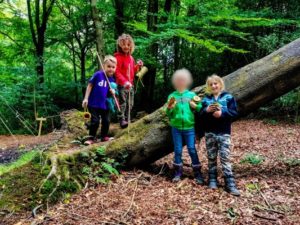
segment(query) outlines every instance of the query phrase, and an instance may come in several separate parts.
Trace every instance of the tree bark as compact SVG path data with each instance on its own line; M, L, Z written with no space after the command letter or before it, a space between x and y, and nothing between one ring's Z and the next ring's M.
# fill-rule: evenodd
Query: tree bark
M86 56L86 52L84 48L82 50L81 48L80 55L80 61L81 77L81 81L80 79L81 83L82 91L82 95L84 98L86 87L85 89L86 83L86 72L85 68Z
M234 95L237 100L240 114L245 115L274 99L292 90L300 85L300 39L289 44L269 55L234 72L224 77L226 89ZM123 130L117 135L115 140L108 144L107 149L107 153L111 156L120 159L125 160L128 166L139 166L151 163L172 152L172 143L169 124L163 107L130 125L130 132ZM203 92L203 86L199 86L193 90L197 93Z
M150 64L148 66L148 72L145 76L143 80L145 87L142 92L144 107L147 112L151 112L151 111L153 104L153 98L155 85L156 71L156 65ZM147 27L149 31L155 32L157 31L158 13L158 0L149 0L148 3ZM157 43L153 43L149 48L152 58L153 56L153 61L157 61L158 48L158 44Z
M114 0L116 13L115 18L115 36L116 40L123 32L124 34L124 23L123 25L124 19L124 1L122 0Z
M73 72L75 85L74 90L75 98L75 102L77 103L79 99L78 90L78 80L77 73L76 56L74 42L74 41L72 38L71 45L72 60L73 68Z
M36 65L36 70L38 78L39 83L43 83L44 81L44 61L43 57L44 55L45 41L45 37L47 26L48 20L52 10L55 0L50 0L49 2L46 0L41 1L37 0L34 1L35 7L35 11L36 12L32 13L32 8L31 1L33 0L27 0L27 8L29 24L33 43L35 47Z
M91 0L91 13L94 24L96 36L96 43L97 51L99 54L102 60L103 60L105 54L104 51L104 47L103 30L103 22L100 18L99 16L99 12L97 8L97 0ZM99 65L99 69L101 66L102 65Z

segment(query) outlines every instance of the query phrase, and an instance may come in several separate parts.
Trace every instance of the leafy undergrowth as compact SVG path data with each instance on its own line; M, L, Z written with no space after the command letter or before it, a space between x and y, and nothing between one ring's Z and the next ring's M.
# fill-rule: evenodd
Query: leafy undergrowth
M172 154L158 161L146 170L123 171L120 176L107 185L93 185L60 204L49 208L48 212L39 213L36 219L28 219L28 215L13 214L5 218L3 224L13 224L17 222L21 224L29 224L33 222L39 224L182 224L300 224L300 218L300 162L300 126L283 124L272 125L259 121L248 120L235 122L233 132L233 145L232 158L238 187L241 191L242 196L238 198L228 195L221 186L217 191L210 190L205 186L198 186L191 178L192 174L189 166L190 162L188 155L184 153L185 165L185 178L179 184L172 184L171 179L172 173L171 168ZM207 173L207 160L203 141L198 148L199 155L203 163L203 169L205 176Z

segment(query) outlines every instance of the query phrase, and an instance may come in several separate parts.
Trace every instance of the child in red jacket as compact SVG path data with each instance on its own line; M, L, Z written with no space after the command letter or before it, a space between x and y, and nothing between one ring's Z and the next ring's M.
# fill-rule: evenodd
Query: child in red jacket
M131 36L127 34L122 34L117 41L117 53L114 54L117 60L117 66L115 75L116 77L116 83L118 84L119 94L119 100L121 111L118 115L119 121L120 119L120 124L121 128L126 128L128 125L128 120L130 120L129 116L133 106L134 100L134 89L133 89L135 73L139 70L142 65L143 67L143 63L140 59L135 65L135 61L132 56L135 46L134 42Z

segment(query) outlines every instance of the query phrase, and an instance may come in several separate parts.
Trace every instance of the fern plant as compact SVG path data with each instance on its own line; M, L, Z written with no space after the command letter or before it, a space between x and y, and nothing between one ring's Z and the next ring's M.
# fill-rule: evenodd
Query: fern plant
M103 146L98 148L92 156L90 156L90 165L88 166L83 167L82 172L85 176L87 176L89 180L98 184L106 184L110 181L112 176L118 176L119 174L118 168L119 170L120 166L120 165L117 161L106 156L105 151L105 146L104 148Z

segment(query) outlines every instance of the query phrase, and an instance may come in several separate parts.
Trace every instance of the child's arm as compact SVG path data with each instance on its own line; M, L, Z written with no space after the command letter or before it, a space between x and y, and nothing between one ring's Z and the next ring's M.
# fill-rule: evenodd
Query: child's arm
M89 83L86 89L86 91L84 99L82 103L82 107L85 108L88 106L88 99L92 90L93 86L93 84L91 83Z
M238 116L237 105L236 101L235 101L234 97L231 97L227 104L227 108L225 108L225 107L221 109L222 113L221 117L224 118L234 118Z

